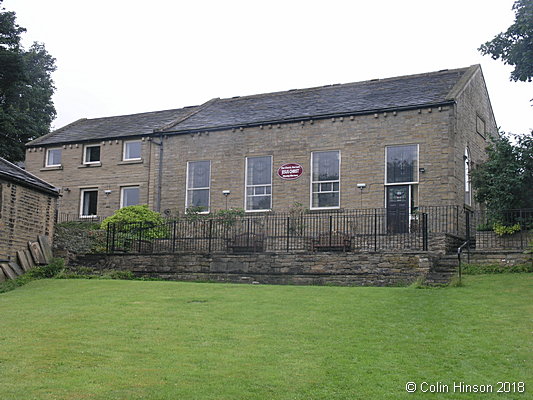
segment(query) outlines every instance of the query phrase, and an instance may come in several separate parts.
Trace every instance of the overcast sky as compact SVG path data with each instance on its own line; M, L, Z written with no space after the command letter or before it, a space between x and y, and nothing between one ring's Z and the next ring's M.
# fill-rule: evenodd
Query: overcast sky
M477 48L514 22L513 0L397 0L245 1L95 0L87 1L65 0L4 0L4 8L16 12L18 24L28 29L22 40L27 48L34 41L44 42L49 53L57 59L57 70L53 76L57 90L54 99L58 117L52 125L57 128L83 117L90 118L176 108L200 104L214 97L229 97L389 77L463 67L481 63L498 125L507 132L526 133L533 128L533 83L509 82L511 67L478 53Z

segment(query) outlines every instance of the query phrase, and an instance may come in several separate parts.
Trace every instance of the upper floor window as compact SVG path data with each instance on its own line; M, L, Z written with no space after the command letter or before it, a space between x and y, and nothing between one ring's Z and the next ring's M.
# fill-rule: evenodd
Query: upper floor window
M252 157L246 158L246 184L245 207L246 211L266 211L271 210L272 204L272 156L264 156L262 157Z
M122 187L121 190L121 199L120 208L135 205L139 205L140 203L140 193L139 186L130 186L128 187Z
M340 205L340 151L326 151L324 152L312 152L311 157L312 172L311 181L311 209L324 208L338 208Z
M390 146L386 147L386 184L405 183L416 183L418 180L418 145L399 145L397 146Z
M95 164L100 163L100 145L91 145L89 146L85 146L83 163L86 164Z
M209 212L210 192L210 173L211 161L196 161L187 163L187 184L186 205L186 209L195 208L201 212Z
M50 167L61 166L61 161L62 149L60 148L50 148L52 149L47 149L46 155L45 164L46 167Z
M134 140L130 141L124 141L123 154L123 160L126 161L137 160L141 160L141 146L142 142L139 140Z
M465 194L465 198L464 200L465 204L470 206L472 202L472 197L471 182L470 175L471 165L471 161L470 152L468 147L465 148L464 161L464 172Z

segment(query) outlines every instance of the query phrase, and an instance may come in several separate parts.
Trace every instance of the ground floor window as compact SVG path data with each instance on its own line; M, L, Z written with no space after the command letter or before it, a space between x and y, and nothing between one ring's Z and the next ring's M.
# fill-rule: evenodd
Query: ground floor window
M201 212L209 212L210 194L210 187L211 161L195 161L187 163L187 184L186 209L193 208Z
M271 210L272 204L272 156L264 156L262 157L252 157L246 158L246 200L245 207L246 211L266 211Z
M133 186L129 187L122 187L121 190L121 208L124 207L141 204L140 203L140 190L138 186Z
M98 189L82 189L81 194L80 215L83 217L96 216L97 214L98 193Z
M325 151L323 152L313 152L311 155L312 172L311 177L311 209L328 208L338 208L340 205L340 151Z

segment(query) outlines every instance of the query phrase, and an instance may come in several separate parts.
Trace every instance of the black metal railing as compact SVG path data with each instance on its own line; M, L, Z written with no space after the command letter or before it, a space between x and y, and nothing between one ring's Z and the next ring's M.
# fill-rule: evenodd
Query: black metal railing
M128 224L108 224L106 246L109 253L124 252L155 253L194 252L204 253L219 252L292 251L319 251L323 249L350 251L414 250L428 250L429 220L427 213L417 213L416 215L392 214L383 209L370 209L347 212L322 214L302 213L297 215L286 213L249 216L229 219L219 218L185 218L170 220L160 225L138 223Z
M98 216L80 216L79 214L63 213L57 212L55 216L55 223L76 222L93 222L97 223L102 221L103 219L102 217Z
M525 249L533 239L533 209L516 209L514 210L505 210L493 212L482 210L469 211L466 225L467 237L477 250L484 249Z

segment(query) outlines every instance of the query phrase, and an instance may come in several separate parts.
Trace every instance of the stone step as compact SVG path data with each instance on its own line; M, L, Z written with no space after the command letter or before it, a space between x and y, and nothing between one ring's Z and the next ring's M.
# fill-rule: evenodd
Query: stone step
M455 273L457 270L457 268L443 267L435 266L437 267L432 268L431 272L444 273Z

